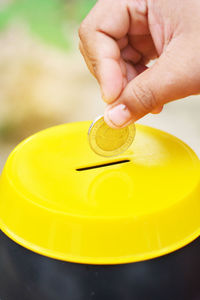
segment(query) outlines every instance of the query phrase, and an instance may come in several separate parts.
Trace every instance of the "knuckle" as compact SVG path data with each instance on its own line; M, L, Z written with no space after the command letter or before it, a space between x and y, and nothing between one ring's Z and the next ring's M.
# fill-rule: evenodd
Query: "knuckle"
M83 40L87 32L87 25L85 20L83 21L82 22L78 30L78 32L80 40Z
M141 110L145 112L149 112L153 110L156 106L157 108L157 103L156 98L153 91L152 92L151 88L146 85L143 84L138 82L135 82L131 87L131 91L133 98L141 108Z

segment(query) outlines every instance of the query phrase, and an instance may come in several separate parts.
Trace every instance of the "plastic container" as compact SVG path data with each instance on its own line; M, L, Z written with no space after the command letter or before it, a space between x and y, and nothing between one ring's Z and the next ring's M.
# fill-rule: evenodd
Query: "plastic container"
M196 300L200 299L200 171L199 159L190 148L178 139L166 133L146 126L138 125L135 141L129 150L116 158L102 158L91 151L87 139L87 132L90 122L81 122L54 127L38 133L21 143L11 154L0 178L0 300L7 300L103 300Z

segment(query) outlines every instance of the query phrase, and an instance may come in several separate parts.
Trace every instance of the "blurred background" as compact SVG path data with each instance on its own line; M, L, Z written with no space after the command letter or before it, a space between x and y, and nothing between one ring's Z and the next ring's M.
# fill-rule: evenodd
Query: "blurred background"
M78 37L77 30L81 21L85 17L96 1L92 0L0 0L0 170L1 170L10 151L23 139L40 130L57 124L92 119L103 113L105 106L101 99L98 85L87 69L78 49ZM138 122L168 131L188 143L200 157L200 96L195 96L166 105L162 113L158 115L149 115Z

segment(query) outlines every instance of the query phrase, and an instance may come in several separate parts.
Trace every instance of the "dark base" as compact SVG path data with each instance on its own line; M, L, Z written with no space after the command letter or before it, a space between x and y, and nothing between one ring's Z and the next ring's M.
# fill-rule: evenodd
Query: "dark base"
M143 262L122 265L110 266L99 266L76 264L59 261L42 256L32 252L20 246L11 240L0 231L0 299L3 300L200 300L200 238L189 245L171 254L158 258Z

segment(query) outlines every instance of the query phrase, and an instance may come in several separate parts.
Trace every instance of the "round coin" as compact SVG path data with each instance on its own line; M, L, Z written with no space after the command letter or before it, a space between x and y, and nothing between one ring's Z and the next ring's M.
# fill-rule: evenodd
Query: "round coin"
M119 155L121 153L128 149L129 147L132 143L134 139L135 135L135 127L134 123L133 123L126 127L122 128L116 129L109 127L105 121L104 120L103 116L102 116L98 118L91 124L91 125L88 132L89 142L92 149L96 154L106 157Z

